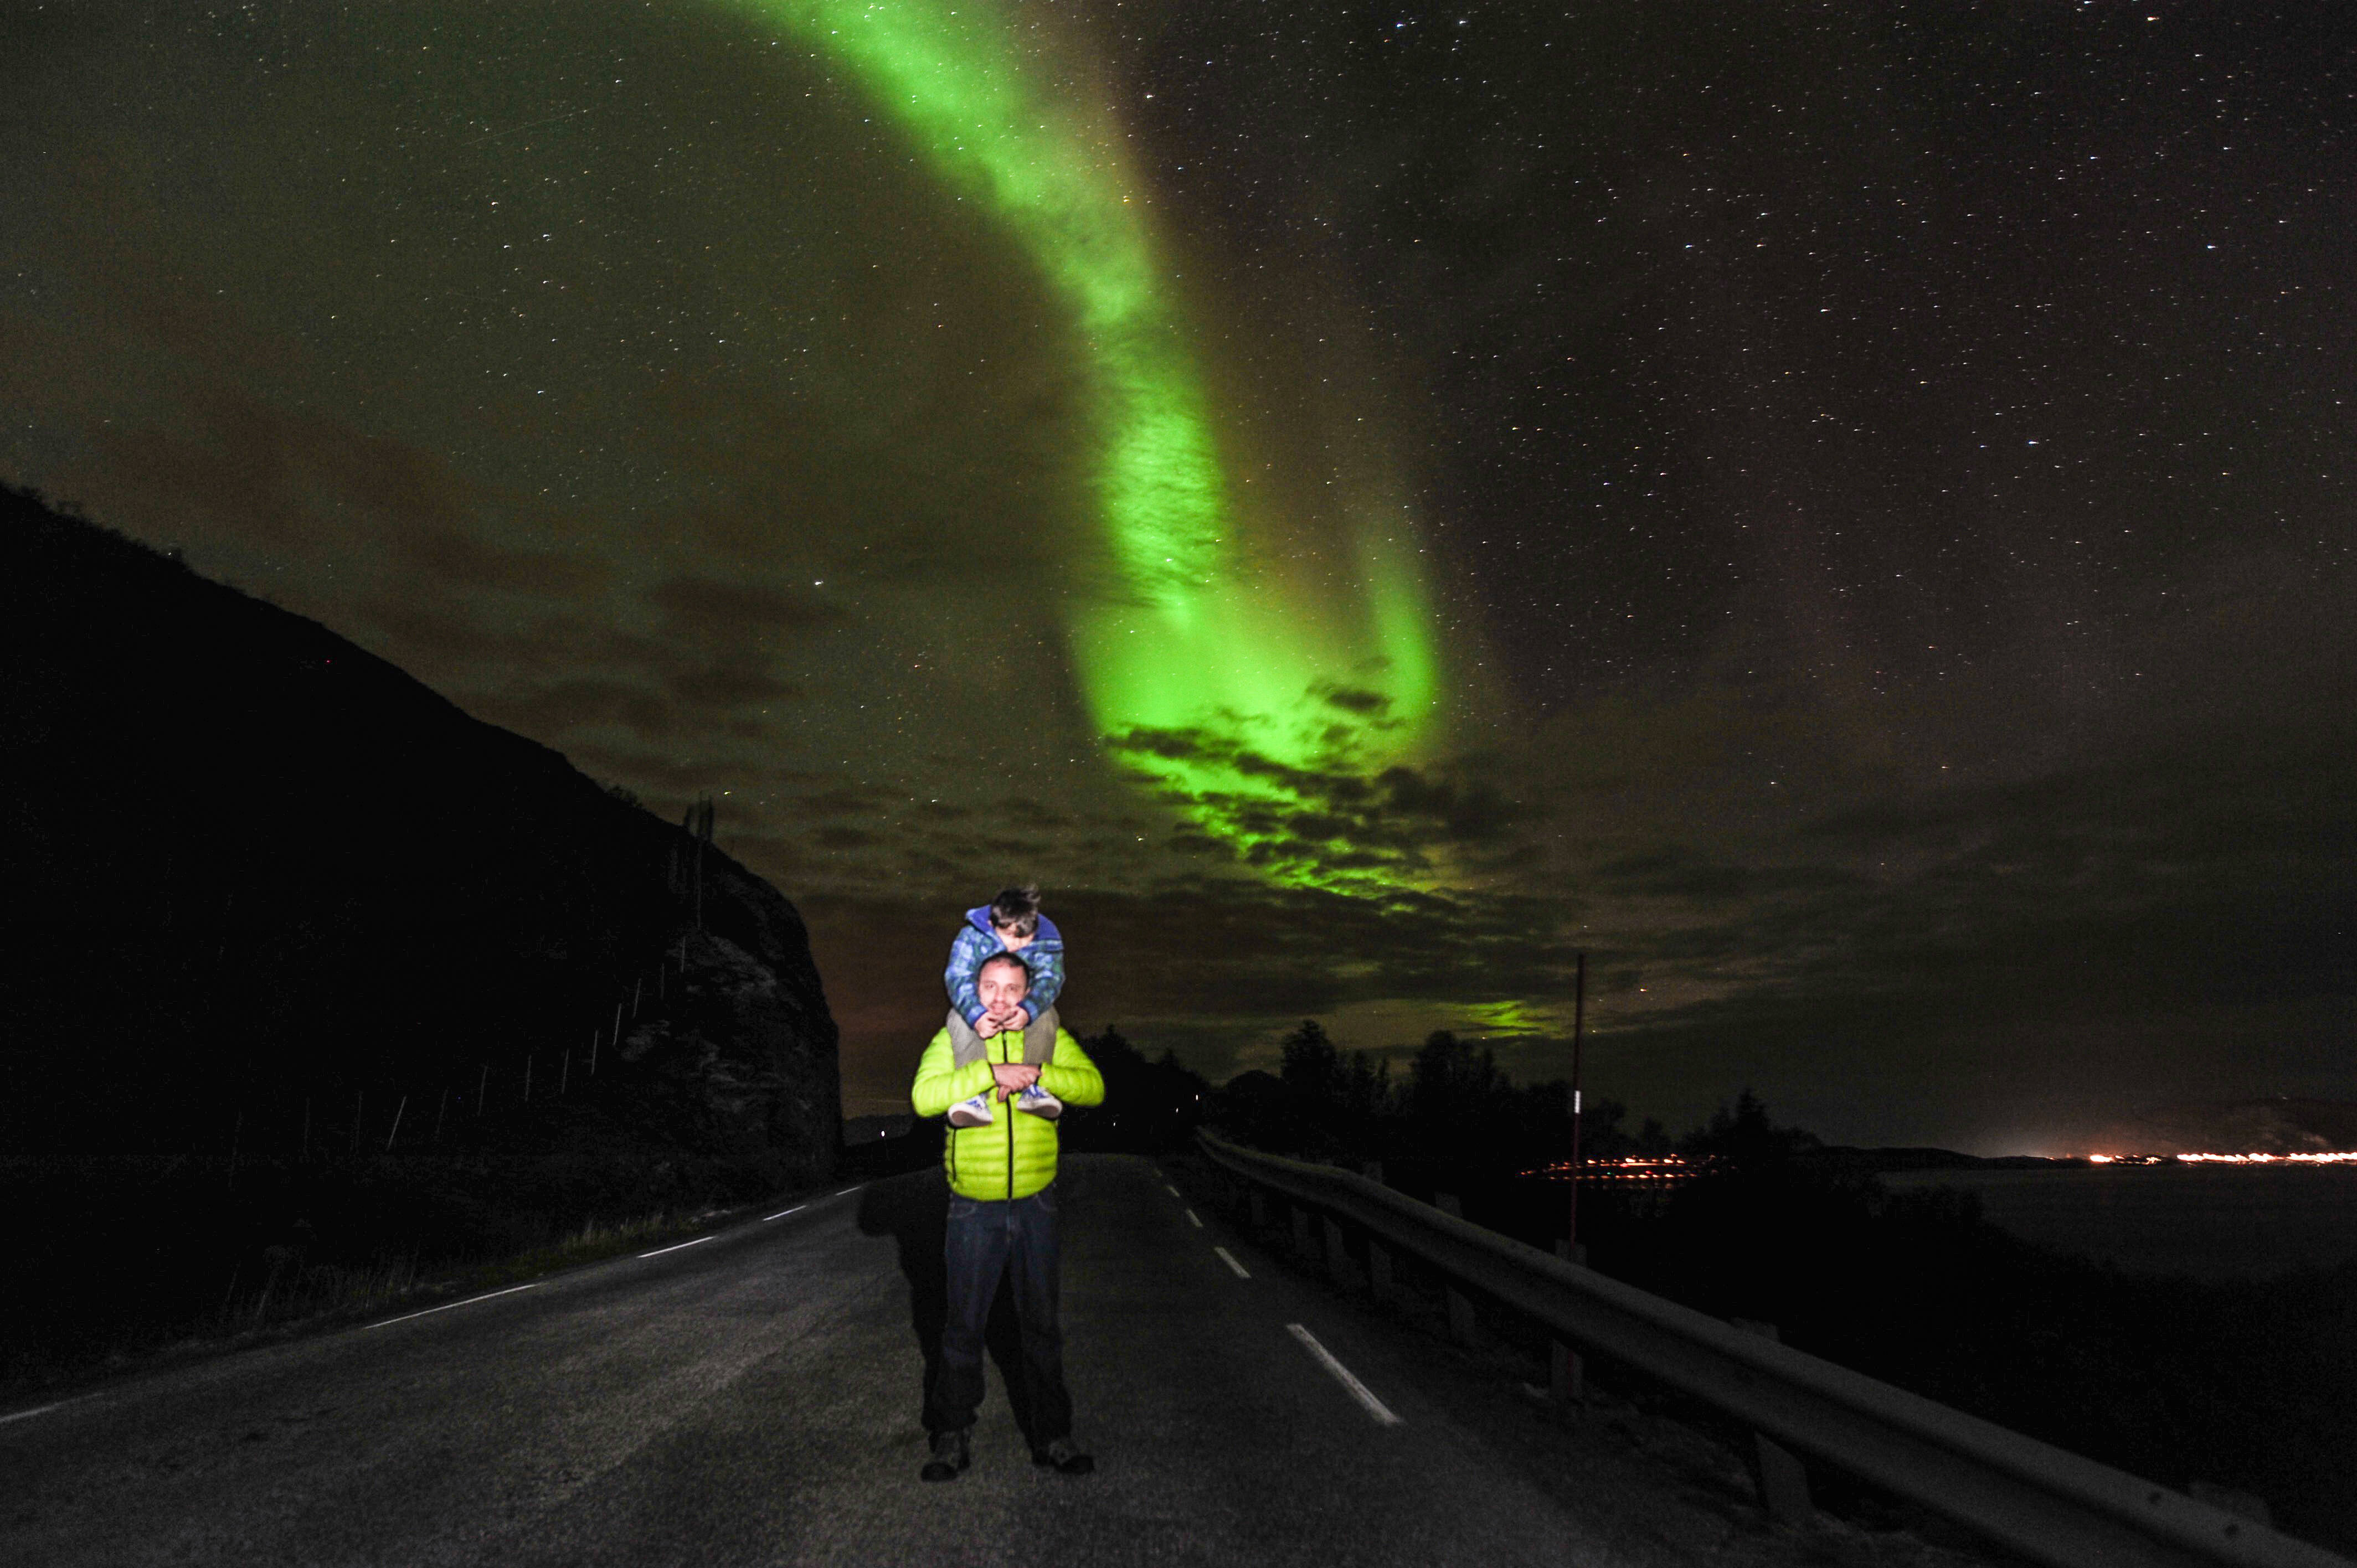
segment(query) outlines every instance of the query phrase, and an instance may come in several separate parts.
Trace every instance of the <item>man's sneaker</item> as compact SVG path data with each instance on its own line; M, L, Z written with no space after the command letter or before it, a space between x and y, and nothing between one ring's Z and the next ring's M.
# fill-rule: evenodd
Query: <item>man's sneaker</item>
M1058 1438L1033 1451L1033 1462L1039 1466L1052 1468L1061 1474L1077 1476L1092 1474L1095 1466L1092 1456L1078 1452L1068 1438Z
M989 1104L990 1091L986 1091L954 1106L947 1112L947 1121L952 1127L960 1128L979 1126L990 1124L994 1119Z
M1016 1109L1052 1121L1060 1117L1064 1108L1061 1101L1035 1082L1026 1087L1015 1099Z
M927 1482L941 1482L953 1479L966 1469L970 1463L969 1434L967 1429L934 1433L931 1440L931 1456L920 1471L920 1479Z

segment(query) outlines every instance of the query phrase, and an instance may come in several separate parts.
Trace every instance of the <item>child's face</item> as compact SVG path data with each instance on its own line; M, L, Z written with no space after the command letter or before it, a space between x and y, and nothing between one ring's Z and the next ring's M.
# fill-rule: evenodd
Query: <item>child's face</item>
M1027 947L1035 940L1036 932L1032 935L1018 935L993 920L992 929L1001 941L1006 950L1018 951Z

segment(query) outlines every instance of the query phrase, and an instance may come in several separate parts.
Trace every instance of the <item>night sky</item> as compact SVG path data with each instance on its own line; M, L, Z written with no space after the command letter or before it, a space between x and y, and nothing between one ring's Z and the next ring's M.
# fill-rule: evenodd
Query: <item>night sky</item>
M1681 1127L1746 1085L1827 1138L2037 1153L2090 1148L2164 1101L2357 1093L2357 14L2336 3L1272 5L1234 0L705 0L135 5L80 0L0 14L0 473L341 632L668 815L715 794L722 843L802 906L845 1038L846 1112L900 1108L959 913L1012 879L1037 878L1071 945L1067 1015L1226 1078L1314 1015L1347 1047L1404 1050L1438 1026L1489 1039L1518 1077L1566 1070L1573 952L1590 954L1588 1085Z

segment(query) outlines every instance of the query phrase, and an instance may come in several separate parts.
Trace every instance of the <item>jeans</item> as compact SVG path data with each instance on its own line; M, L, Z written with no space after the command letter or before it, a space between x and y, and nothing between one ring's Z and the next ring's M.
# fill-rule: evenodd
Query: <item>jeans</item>
M1014 1400L1032 1446L1039 1447L1071 1434L1071 1401L1063 1378L1059 1316L1059 1245L1056 1188L1053 1184L1035 1195L1016 1200L980 1201L951 1195L944 1253L947 1275L947 1313L942 1335L940 1363L925 1421L933 1432L962 1430L974 1423L984 1391L985 1328L1002 1277L1006 1275L1020 1331L1022 1384Z

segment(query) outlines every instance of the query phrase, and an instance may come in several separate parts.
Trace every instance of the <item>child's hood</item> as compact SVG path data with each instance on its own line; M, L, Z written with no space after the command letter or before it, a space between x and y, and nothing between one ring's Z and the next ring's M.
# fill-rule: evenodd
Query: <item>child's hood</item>
M1061 948L1060 934L1053 921L1043 913L1039 916L1038 930L1032 946ZM990 919L990 906L985 905L970 909L966 916L968 925L996 940L996 935Z

